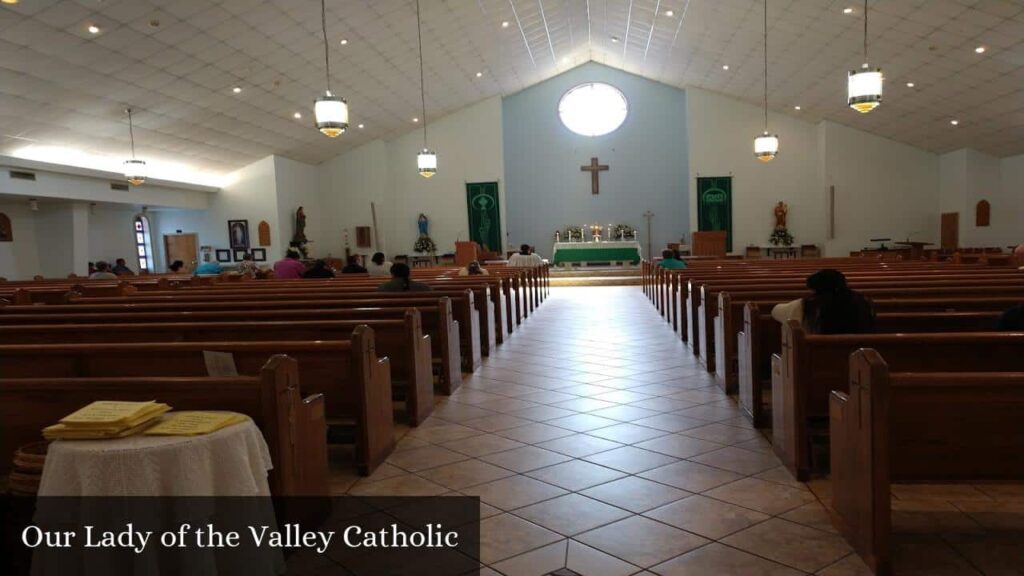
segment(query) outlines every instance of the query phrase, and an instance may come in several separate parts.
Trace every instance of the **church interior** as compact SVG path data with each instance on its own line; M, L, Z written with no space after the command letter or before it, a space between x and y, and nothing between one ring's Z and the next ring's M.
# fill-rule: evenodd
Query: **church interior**
M4 513L41 526L61 498L185 497L328 498L335 510L366 501L365 522L441 526L465 502L464 543L439 550L350 552L260 547L246 558L213 551L215 569L280 574L474 574L507 576L750 575L1024 575L1024 79L1024 1L1008 0L0 0L0 491ZM70 573L138 574L142 563L100 566L10 529L2 539L15 574L51 572L59 555ZM302 505L276 505L268 512L281 527L331 525ZM403 514L394 496L424 503L422 514Z

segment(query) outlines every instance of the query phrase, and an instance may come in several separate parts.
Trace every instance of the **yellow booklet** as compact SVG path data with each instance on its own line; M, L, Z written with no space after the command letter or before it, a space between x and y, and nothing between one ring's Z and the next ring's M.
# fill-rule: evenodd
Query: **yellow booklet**
M123 428L79 428L60 423L44 428L43 433L44 438L48 440L55 440L60 439L73 440L122 438L136 434L153 425L157 419L151 419L133 427Z
M60 422L70 427L83 428L95 428L111 430L119 430L136 427L170 410L170 406L153 401L143 402L108 401L96 401L62 418Z
M143 432L147 435L172 435L187 436L208 434L229 426L243 422L249 419L246 415L233 412L215 411L181 411L179 412L172 412L163 416L159 423Z

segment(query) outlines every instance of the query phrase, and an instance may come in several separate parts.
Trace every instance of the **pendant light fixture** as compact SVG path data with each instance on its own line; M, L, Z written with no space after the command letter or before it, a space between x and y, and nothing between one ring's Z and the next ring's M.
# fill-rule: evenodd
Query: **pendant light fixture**
M136 159L135 152L132 113L132 109L127 107L126 111L129 121L129 128L131 147L131 159L127 160L123 163L123 167L126 180L131 184L137 186L142 184L146 181L147 173L145 161Z
M314 112L317 127L320 132L329 137L334 138L345 132L348 126L349 114L347 103L343 98L334 95L330 88L330 73L329 50L326 27L326 13L325 0L321 0L322 16L322 25L325 59L326 92L324 96L320 96L315 99Z
M424 145L422 151L417 154L417 163L419 174L426 178L432 177L437 171L437 157L435 153L427 147L427 120L425 104L424 66L423 61L422 39L420 9L420 2L417 0L416 5L418 45L419 49L420 83L421 93L421 119L423 130L423 137Z
M849 71L848 82L848 105L853 109L861 113L869 113L881 104L882 99L884 78L881 69L877 68L872 70L869 66L867 49L868 11L867 0L864 1L864 36L863 40L864 60L860 71L855 70Z
M763 134L755 138L754 143L754 152L756 157L763 162L769 162L775 158L779 148L779 140L777 135L770 135L768 131L768 66L767 43L767 0L764 0L764 28L763 32L764 42L764 121L765 128Z

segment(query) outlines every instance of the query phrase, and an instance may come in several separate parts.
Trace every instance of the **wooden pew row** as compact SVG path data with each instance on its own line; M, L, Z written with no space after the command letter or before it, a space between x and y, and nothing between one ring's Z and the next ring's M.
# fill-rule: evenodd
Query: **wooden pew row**
M875 349L862 349L849 356L849 392L832 391L829 405L831 469L834 518L840 532L871 569L880 576L892 574L892 524L890 488L892 483L926 483L1024 480L1024 431L1020 422L1024 407L1024 372L936 372L906 373L894 371Z
M286 356L276 355L264 363L254 375L227 378L143 376L100 378L54 377L11 378L6 374L0 383L0 476L10 472L11 455L18 447L41 439L41 429L83 406L97 400L146 401L156 399L169 404L177 410L229 410L249 415L260 429L267 443L273 465L269 478L271 493L276 496L329 495L329 479L323 394L302 395L297 363Z
M990 300L975 299L963 302L955 300L880 300L876 302L876 333L904 333L993 332L1001 310L1015 300L998 299ZM757 428L770 427L769 415L771 383L771 356L781 354L781 324L773 319L770 314L762 312L762 304L767 311L775 304L747 302L744 312L744 328L736 336L738 402L744 413Z
M833 390L847 392L849 355L860 348L874 348L887 359L890 368L897 371L988 372L1012 371L1020 368L1024 347L1024 333L955 333L840 335L808 335L797 321L790 321L783 329L782 355L778 358L779 374L773 374L772 393L773 449L783 463L798 480L806 481L817 464L822 468L828 460L812 461L812 436L824 440L827 435L829 396ZM821 448L827 451L827 442Z
M403 318L408 310L419 312L423 334L430 337L432 362L438 373L438 381L441 394L449 395L460 387L462 381L459 322L453 319L451 299L443 297L437 300L428 298L409 308L346 308L342 307L318 308L267 309L263 304L223 306L193 310L179 310L176 306L162 305L155 312L133 305L117 305L99 310L81 312L82 307L65 307L66 314L38 313L43 307L12 307L0 310L0 326L25 326L49 324L84 324L190 322L225 322L258 321L270 322L345 321L359 320L374 321Z
M244 341L269 342L280 341L351 340L358 326L368 326L373 329L377 356L389 358L391 370L391 385L393 397L404 397L405 411L411 426L417 426L433 411L434 403L430 337L423 334L420 313L412 309L406 310L401 320L354 320L195 322L133 322L132 314L122 316L119 323L73 324L0 325L0 345L33 344L175 342L217 342ZM345 413L327 413L328 418L345 418ZM336 406L329 401L328 407Z
M267 307L294 307L298 304L316 301L350 302L352 307L405 307L409 303L425 298L450 297L453 304L453 313L460 324L464 371L473 372L480 366L483 353L496 345L493 302L489 298L489 290L485 287L479 290L467 289L463 290L410 293L349 292L332 290L295 292L291 290L243 292L221 291L214 294L100 298L88 298L72 297L67 304L73 306L134 305L142 306L160 304L190 305L207 303L262 302Z
M239 375L257 375L270 354L286 354L296 360L304 394L324 394L326 414L345 414L345 419L329 418L328 425L353 427L355 431L357 469L364 475L372 473L392 451L395 445L389 359L376 357L372 328L359 327L349 341L206 342L0 345L0 372L7 378L66 378L99 377L202 376L208 375L203 351L231 352Z

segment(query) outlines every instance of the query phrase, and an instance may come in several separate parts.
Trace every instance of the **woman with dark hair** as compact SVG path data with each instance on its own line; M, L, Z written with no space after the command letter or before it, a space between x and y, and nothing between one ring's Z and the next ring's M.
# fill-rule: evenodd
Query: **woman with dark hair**
M310 279L334 278L335 276L334 272L329 268L324 260L318 259L310 269L306 270L303 274L303 278Z
M783 323L791 319L799 319L807 331L816 334L849 334L873 332L875 316L871 301L848 287L845 276L836 269L822 269L807 278L807 286L815 294L787 303L779 304L772 309L772 317Z
M176 260L168 266L168 270L173 273L177 273L180 272L184 265L183 261L180 260Z
M390 273L391 263L386 261L385 253L380 252L376 252L371 258L369 263L365 266L368 272L371 276L388 276Z
M347 260L347 264L341 270L342 274L346 274L367 273L367 269L360 264L359 255L350 255Z
M396 263L391 268L392 280L378 286L377 290L385 292L422 291L430 291L433 289L428 285L411 280L411 270L407 265L400 263Z

